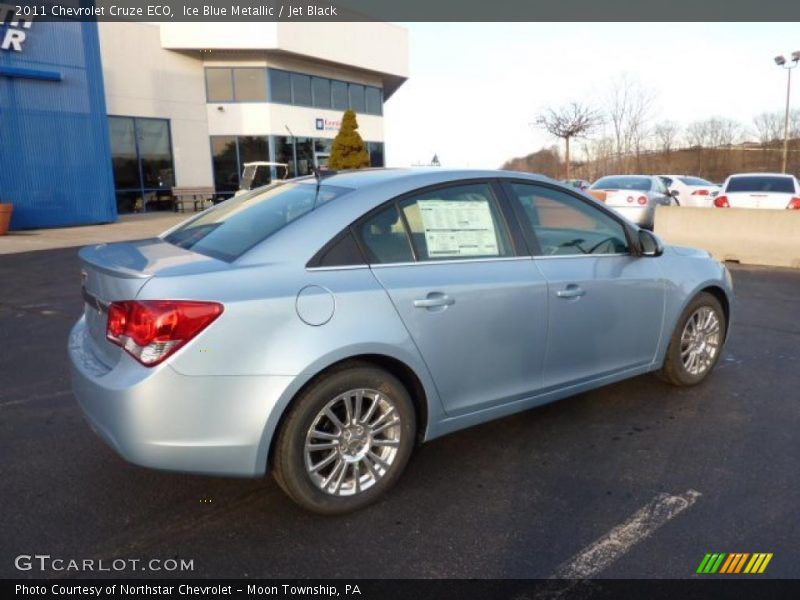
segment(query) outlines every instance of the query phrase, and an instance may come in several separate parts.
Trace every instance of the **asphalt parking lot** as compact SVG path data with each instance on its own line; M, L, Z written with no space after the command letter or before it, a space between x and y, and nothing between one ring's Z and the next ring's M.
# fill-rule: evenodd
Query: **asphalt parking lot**
M548 577L661 495L692 494L693 504L633 544L596 574L603 578L682 578L692 576L706 552L769 552L775 555L763 577L798 577L800 526L797 516L800 494L800 271L732 266L737 296L733 333L717 371L700 388L676 389L647 375L436 440L418 449L399 485L380 503L350 516L327 518L305 513L284 496L272 479L241 480L162 473L128 465L91 433L70 393L66 349L67 333L81 311L76 248L2 256L0 269L0 577L76 576L57 572L16 571L13 558L21 554L47 554L68 559L181 558L194 560L194 577L472 577L525 578ZM117 575L170 575L126 572Z

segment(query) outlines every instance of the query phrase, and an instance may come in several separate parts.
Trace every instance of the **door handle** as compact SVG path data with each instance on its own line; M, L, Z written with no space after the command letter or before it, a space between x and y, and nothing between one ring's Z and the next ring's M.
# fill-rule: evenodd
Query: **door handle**
M422 299L416 299L413 303L415 308L427 308L444 307L452 305L455 303L455 299L450 297L445 294L437 292L433 292L428 294L426 298Z
M571 284L567 285L565 289L557 291L557 296L560 298L570 299L571 298L577 298L585 295L585 290L577 285Z

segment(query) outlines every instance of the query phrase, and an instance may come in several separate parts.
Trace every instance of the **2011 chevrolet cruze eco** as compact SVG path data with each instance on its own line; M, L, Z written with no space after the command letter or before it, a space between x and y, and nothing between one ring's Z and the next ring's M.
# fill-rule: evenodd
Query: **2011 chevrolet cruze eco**
M729 272L704 251L668 246L585 194L543 177L512 172L384 169L284 181L245 194L200 213L155 239L82 248L84 312L69 339L75 393L93 429L131 463L186 472L254 477L269 471L291 498L308 509L324 513L346 512L369 504L398 481L415 443L652 370L679 386L702 382L719 360L730 320L732 289Z

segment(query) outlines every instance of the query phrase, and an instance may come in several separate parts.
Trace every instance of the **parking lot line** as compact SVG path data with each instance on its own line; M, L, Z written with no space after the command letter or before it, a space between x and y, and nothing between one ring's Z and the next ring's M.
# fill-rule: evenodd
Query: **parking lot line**
M72 390L63 390L46 394L28 396L28 397L12 400L5 402L0 397L0 408L6 408L12 406L29 403L30 402L40 400L47 400L72 395Z
M558 568L552 578L559 579L582 579L596 576L626 553L635 545L647 537L670 520L693 505L701 493L691 489L680 495L659 494L648 504L635 513L630 519L609 531L607 534L595 541Z

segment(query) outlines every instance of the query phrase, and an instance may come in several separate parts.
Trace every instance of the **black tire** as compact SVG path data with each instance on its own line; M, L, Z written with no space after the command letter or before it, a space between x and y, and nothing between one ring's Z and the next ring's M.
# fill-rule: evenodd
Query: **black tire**
M410 395L400 381L387 371L368 364L353 362L323 374L296 398L284 420L277 437L272 468L274 478L291 499L307 510L326 515L342 514L360 509L374 502L395 484L404 470L415 444L416 432L416 414ZM350 466L353 479L360 479L358 472L374 478L370 488L357 491L352 495L335 495L324 490L312 478L306 467L306 437L325 407L332 401L349 391L359 389L377 391L393 405L399 419L398 429L389 428L399 436L397 448L390 465L379 478L361 462L358 467ZM337 455L332 464L340 462Z
M727 320L723 309L717 298L708 292L701 292L690 302L681 315L673 332L662 369L655 374L661 379L676 386L689 386L696 385L702 382L714 368L719 360L723 349L727 331ZM710 308L714 313L719 323L719 336L715 354L706 368L701 373L693 373L688 370L681 357L682 347L681 338L689 320L701 308Z

